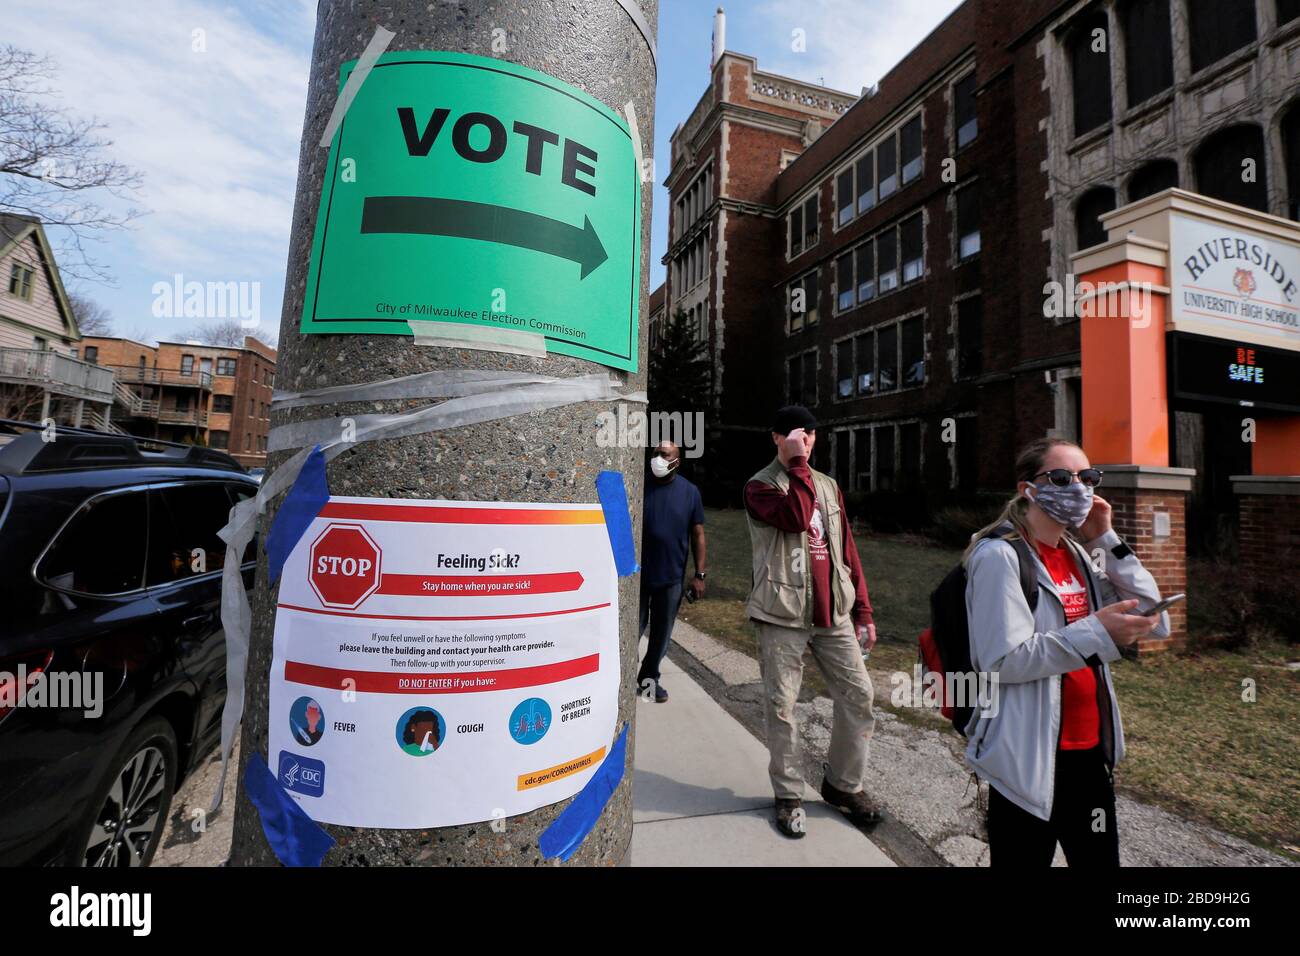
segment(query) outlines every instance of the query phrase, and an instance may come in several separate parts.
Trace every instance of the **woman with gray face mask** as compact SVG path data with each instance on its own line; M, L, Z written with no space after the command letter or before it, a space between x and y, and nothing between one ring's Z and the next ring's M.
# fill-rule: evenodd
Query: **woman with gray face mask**
M967 570L966 600L972 663L993 685L991 706L976 709L967 728L967 762L989 786L988 827L991 866L1050 867L1058 841L1070 866L1115 867L1120 865L1112 770L1124 752L1122 724L1108 665L1144 636L1168 636L1168 614L1141 615L1161 600L1155 580L1111 527L1111 505L1094 492L1103 477L1077 445L1060 439L1039 439L1022 450L1016 461L1017 492L996 521L975 535L962 560ZM1037 595L1031 608L1021 581L1020 541L1032 557Z

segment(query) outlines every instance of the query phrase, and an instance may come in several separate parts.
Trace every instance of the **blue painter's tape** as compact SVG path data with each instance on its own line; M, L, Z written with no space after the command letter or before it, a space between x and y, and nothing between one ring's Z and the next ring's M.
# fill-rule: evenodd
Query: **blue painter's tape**
M632 530L632 524L623 476L619 471L601 471L596 478L597 494L604 513L605 522L612 549L618 575L625 576L635 573L640 569L636 559Z
M608 802L624 776L627 737L629 724L625 724L620 734L599 768L570 804L540 836L539 846L544 858L559 856L565 863L575 853L594 827Z
M325 458L318 444L303 464L298 476L277 513L265 540L269 576L272 583L277 581L291 552L328 500L329 492L325 469Z
M264 833L271 848L281 863L289 867L319 867L326 852L335 845L335 841L288 795L279 781L270 771L260 754L255 753L247 761L245 771L245 791L258 812Z

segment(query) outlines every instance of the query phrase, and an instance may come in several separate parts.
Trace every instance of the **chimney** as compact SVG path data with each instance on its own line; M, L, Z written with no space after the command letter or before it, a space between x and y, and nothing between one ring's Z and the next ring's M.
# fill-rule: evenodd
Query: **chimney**
M711 67L715 66L725 51L726 44L725 35L726 23L724 9L720 5L715 12L713 35L713 43Z

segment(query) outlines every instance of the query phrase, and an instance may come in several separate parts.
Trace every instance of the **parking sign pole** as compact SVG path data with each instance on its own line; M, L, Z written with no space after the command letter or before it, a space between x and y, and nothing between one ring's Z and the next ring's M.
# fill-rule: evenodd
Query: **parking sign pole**
M435 370L481 370L569 378L608 373L626 394L645 389L651 194L650 157L653 140L657 0L585 0L581 3L323 0L318 7L280 327L276 389L293 392L363 384ZM597 502L596 475L610 469L624 474L635 540L640 538L644 449L598 438L600 413L620 413L618 400L565 405L437 431L358 443L327 465L331 494L370 498L563 504ZM544 860L538 839L570 800L498 820L424 830L322 825L337 843L321 865L536 865ZM277 865L245 790L244 761L254 752L268 759L269 676L280 581L271 585L263 552L251 601L253 618L230 865ZM570 864L614 865L625 861L632 833L631 736L624 779ZM616 728L634 721L639 577L618 578L619 684ZM410 319L447 319L441 312L415 313L420 306L449 308L460 322L472 313L516 316L512 328L464 326L482 334L474 347L416 344ZM333 417L341 431L359 416L409 411L410 400L348 401L272 410L272 427ZM624 174L624 153L633 135L637 170ZM392 781L375 779L374 801L384 801ZM290 457L292 449L269 455L270 474ZM345 539L337 544L340 563L358 547ZM262 538L284 497L262 519ZM392 295L373 295L370 283L380 283ZM529 347L508 346L514 331Z

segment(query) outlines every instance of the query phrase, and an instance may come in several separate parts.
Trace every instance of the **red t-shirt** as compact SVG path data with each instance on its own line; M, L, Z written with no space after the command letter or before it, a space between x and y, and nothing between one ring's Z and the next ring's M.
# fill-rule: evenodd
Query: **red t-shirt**
M1096 675L1091 667L1086 666L1062 676L1062 706L1060 750L1085 750L1098 746L1100 742L1100 719L1097 701ZM1079 573L1077 563L1067 547L1054 547L1036 541L1039 554L1057 587L1064 608L1067 625L1090 614L1086 585Z

